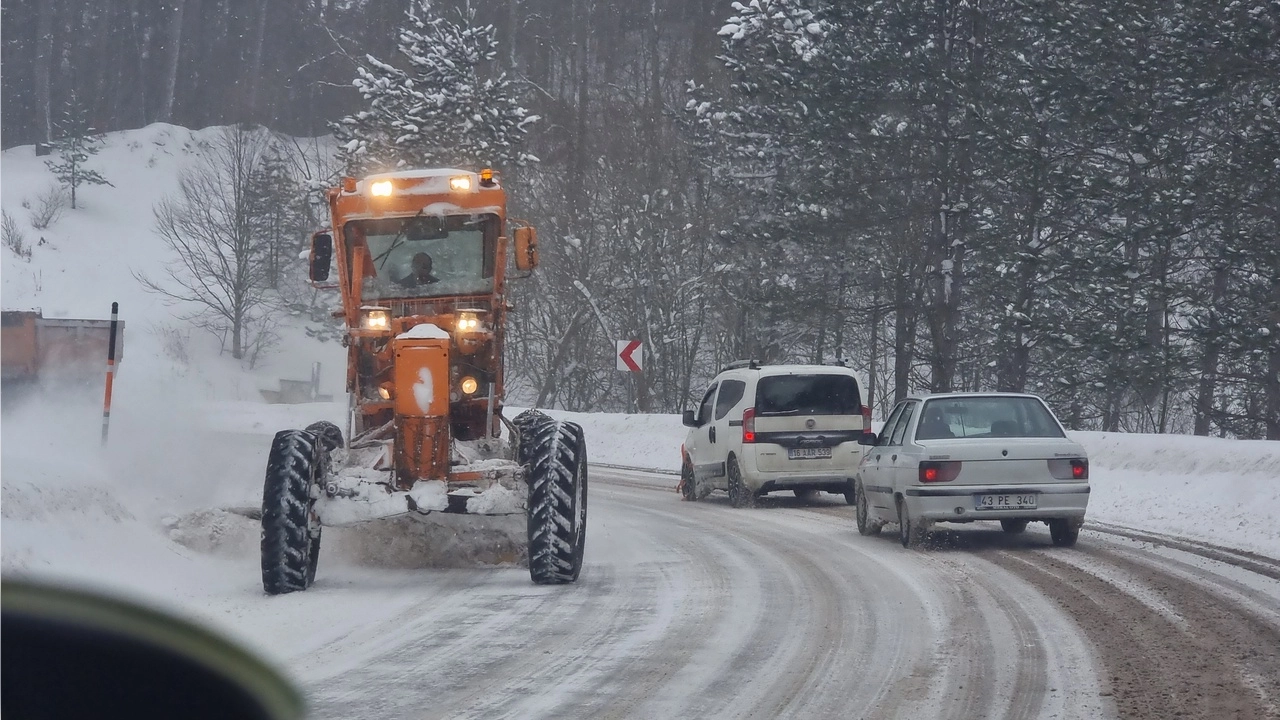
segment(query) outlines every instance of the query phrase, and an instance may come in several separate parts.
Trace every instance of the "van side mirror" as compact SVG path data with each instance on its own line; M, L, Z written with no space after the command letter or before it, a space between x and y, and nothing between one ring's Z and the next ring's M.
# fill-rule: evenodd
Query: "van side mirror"
M684 426L691 427L696 427L697 425L695 411L687 409L683 411L682 421Z
M867 431L858 436L858 444L864 446L875 446L878 440L876 433Z
M536 228L531 227L517 227L513 231L515 263L518 270L527 272L537 267L539 260Z
M314 282L324 282L329 278L333 252L333 239L331 234L326 232L313 233L310 257L310 279Z

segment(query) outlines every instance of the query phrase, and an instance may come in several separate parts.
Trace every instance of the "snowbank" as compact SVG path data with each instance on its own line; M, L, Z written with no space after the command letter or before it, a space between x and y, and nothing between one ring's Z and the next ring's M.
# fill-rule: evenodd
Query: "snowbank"
M1092 520L1194 538L1280 557L1280 441L1245 441L1190 436L1087 432L1074 432L1070 435L1087 448L1091 461L1092 496L1088 515ZM679 471L680 449L687 432L678 415L599 414L546 411L555 417L580 423L586 432L590 462Z
M31 215L56 181L32 146L20 146L3 151L0 207L21 226L31 258L22 258L7 248L0 248L0 302L4 309L42 309L47 318L108 318L112 302L120 302L121 319L126 322L125 351L116 386L117 397L128 394L139 384L175 379L189 390L198 387L200 398L259 400L259 389L274 389L279 378L307 380L314 361L321 361L321 392L338 396L345 384L345 350L334 342L322 343L306 336L302 327L281 316L279 347L248 373L228 355L221 355L218 338L184 320L200 308L189 304L174 304L144 289L137 276L166 281L166 265L175 259L154 228L154 205L177 189L180 172L198 162L222 128L195 130L159 123L135 130L107 133L100 151L87 164L102 173L112 186L83 186L77 190L77 210L67 209L44 230L31 226Z

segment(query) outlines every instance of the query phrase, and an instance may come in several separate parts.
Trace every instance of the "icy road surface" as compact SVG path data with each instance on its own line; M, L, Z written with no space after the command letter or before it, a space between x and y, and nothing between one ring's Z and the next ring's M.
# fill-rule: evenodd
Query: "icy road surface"
M237 515L206 510L188 514L178 526L161 526L142 501L154 493L171 506L174 479L187 480L192 507L253 504L259 488L265 443L248 434L223 437L208 461L158 468L152 485L134 455L127 488L104 476L101 461L47 452L40 438L5 445L3 539L5 572L84 583L143 598L209 624L281 665L305 690L316 718L840 717L847 718L1280 718L1280 562L1269 557L1091 523L1075 549L1054 549L1039 525L1018 538L983 523L936 533L923 552L901 549L891 527L874 539L857 535L851 509L833 496L809 506L779 494L753 510L734 510L720 494L698 503L681 502L672 475L593 466L586 565L576 586L533 586L525 569L394 570L345 564L337 557L341 536L326 531L317 583L307 592L275 597L263 596L257 565L257 524ZM218 492L199 493L201 473L225 479Z
M760 510L736 511L716 495L702 503L680 503L668 476L595 467L592 476L587 563L577 586L532 587L524 570L447 570L392 574L321 566L318 583L305 594L263 600L253 613L271 612L297 627L298 644L282 658L311 696L315 717L677 717L1044 718L1280 718L1280 565L1271 560L1218 554L1198 545L1179 550L1103 533L1087 532L1075 550L1054 549L1044 532L1012 538L991 527L938 533L928 551L905 551L889 533L877 539L857 536L849 508L834 502L808 506L784 497L770 498ZM352 607L353 595L370 597L366 621L327 635L326 605Z

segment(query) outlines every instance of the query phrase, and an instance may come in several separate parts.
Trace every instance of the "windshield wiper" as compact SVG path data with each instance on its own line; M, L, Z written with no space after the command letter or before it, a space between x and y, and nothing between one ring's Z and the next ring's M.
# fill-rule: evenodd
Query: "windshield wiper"
M408 228L412 222L424 215L426 207L423 207L413 216L405 221L387 249L373 259L376 264L380 259L381 261L377 268L380 270L385 266L386 261L393 250L403 243Z

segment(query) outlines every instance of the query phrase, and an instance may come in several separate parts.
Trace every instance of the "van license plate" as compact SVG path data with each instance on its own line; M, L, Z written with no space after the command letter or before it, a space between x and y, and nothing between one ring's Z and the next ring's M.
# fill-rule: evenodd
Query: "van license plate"
M788 459L828 459L832 457L832 451L830 447L821 447L817 448L788 448Z
M1024 494L997 494L975 495L974 498L976 510L1029 509L1035 509L1037 505L1037 495L1032 493Z

